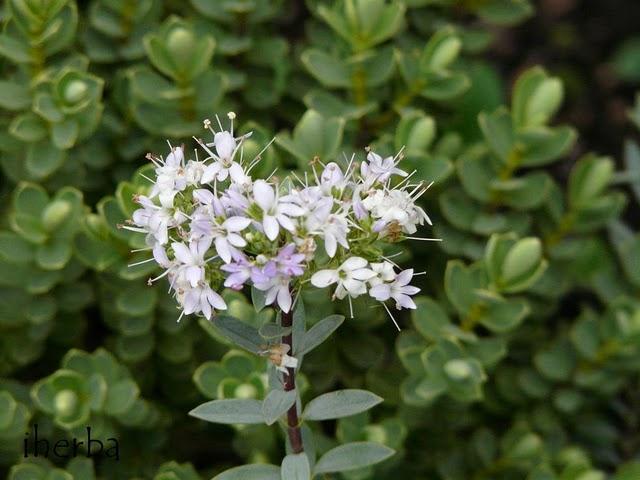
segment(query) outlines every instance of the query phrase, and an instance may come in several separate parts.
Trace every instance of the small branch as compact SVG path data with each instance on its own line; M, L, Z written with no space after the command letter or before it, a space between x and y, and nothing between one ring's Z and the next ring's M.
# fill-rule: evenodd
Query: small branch
M297 401L287 412L287 430L289 439L293 453L297 454L304 451L297 409ZM296 386L295 377L295 368L287 368L288 372L284 379L284 387L285 391L289 391L294 390ZM293 322L293 311L286 313L282 311L281 320L282 327L291 327ZM283 344L290 346L289 352L293 352L293 344L292 333L282 337Z

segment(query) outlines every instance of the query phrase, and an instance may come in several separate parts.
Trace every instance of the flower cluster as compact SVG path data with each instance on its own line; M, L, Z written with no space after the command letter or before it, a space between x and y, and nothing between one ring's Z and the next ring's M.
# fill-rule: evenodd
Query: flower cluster
M249 175L261 156L248 161L243 158L243 143L251 134L235 137L233 125L234 114L230 113L230 128L215 130L209 120L204 127L214 135L211 143L195 139L206 154L205 160L186 159L183 147L172 147L166 158L147 156L154 163L156 176L148 196L139 195L135 199L140 206L125 228L144 233L155 260L165 271L159 278L167 276L183 314L201 313L209 320L216 310L227 309L218 291L222 286L238 290L249 284L264 294L266 304L276 304L285 312L290 311L301 286L308 282L317 288L333 287L333 298L350 299L367 294L382 303L393 299L397 308L416 308L411 296L420 290L408 284L414 275L412 268L396 273L395 264L381 253L381 242L394 243L412 236L420 225L432 222L416 201L429 187L409 182L411 175L397 167L403 155L384 158L370 150L359 165L352 158L342 167L335 162L323 164L317 159L311 162L311 170L301 178L294 173L290 178L280 181L273 175L266 179L253 179Z

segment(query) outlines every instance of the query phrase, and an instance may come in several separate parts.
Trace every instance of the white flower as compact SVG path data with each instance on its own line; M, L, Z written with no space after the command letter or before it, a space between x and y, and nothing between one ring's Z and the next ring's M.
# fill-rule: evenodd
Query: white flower
M368 163L366 162L362 162L361 167L361 174L364 179L366 184L372 184L378 181L384 183L389 179L391 175L399 175L405 178L408 174L406 172L396 167L396 163L393 157L390 156L384 159L379 155L373 152L369 152L367 156Z
M342 171L338 165L334 162L331 162L326 165L321 174L320 181L320 186L323 192L329 194L334 187L339 189L343 189L346 185L345 177Z
M280 201L273 187L263 180L258 180L253 184L254 200L263 211L262 226L264 231L268 239L272 241L276 239L278 235L280 227L291 232L295 232L295 226L290 217L296 217L304 214L304 210L300 207L292 203Z
M346 249L349 249L349 245L347 240L348 224L345 215L330 214L322 226L320 230L324 240L325 249L328 256L332 259L335 255L337 250L337 245L339 244Z
M276 370L280 371L288 375L288 368L294 369L298 367L298 359L289 355L285 353L282 357L280 364L276 366Z
M327 269L316 272L311 278L311 284L319 288L324 288L337 282L337 286L334 296L342 300L346 295L354 298L367 292L366 282L377 274L374 271L368 268L368 263L364 258L358 257L350 257L341 264L337 269L333 270Z
M387 261L376 263L371 263L370 268L377 274L369 280L369 285L374 286L384 282L390 282L396 279L396 274L393 267L393 264Z
M425 221L431 225L431 221L422 208L416 205L409 193L403 190L393 190L389 191L377 190L362 201L363 205L377 221L374 225L374 231L382 231L387 225L393 222L397 222L402 228L403 232L410 234L416 233L417 225L422 225Z
M201 178L201 183L209 183L215 179L219 181L225 181L229 176L233 182L241 184L250 182L250 178L246 174L240 164L234 160L235 155L239 148L242 142L238 142L229 131L221 131L214 134L214 142L201 145L207 152L214 161L204 169ZM213 153L208 147L214 146L217 153Z
M399 310L403 308L416 309L416 304L410 296L418 293L421 289L407 284L411 281L413 274L413 269L408 269L399 273L394 280L388 283L379 283L371 287L369 294L378 301L383 302L391 298L396 301L396 308Z
M162 205L157 205L148 197L141 195L137 196L136 201L143 207L134 211L132 217L133 223L150 235L147 238L147 243L153 245L156 243L163 245L168 242L168 229L180 224L186 220L186 216L181 212L173 210L173 199L176 193L174 191L172 195L160 195L159 199ZM128 228L138 232L135 228Z
M202 176L206 168L206 166L204 162L189 160L186 165L184 169L184 178L187 185L192 185L196 186L200 184Z
M227 306L222 297L217 293L212 290L210 286L205 284L194 287L186 284L181 286L177 290L177 297L179 302L183 308L183 314L199 313L202 312L205 317L210 321L213 309L220 310L226 310Z
M156 181L150 194L150 198L154 198L155 196L163 193L170 194L174 192L183 190L186 186L185 172L183 167L184 157L184 153L182 147L174 147L169 155L164 160L160 159L154 160L156 176Z
M172 246L176 260L181 264L179 268L180 272L192 287L196 287L200 282L204 282L205 278L205 269L204 271L205 261L204 256L210 247L212 242L211 237L204 237L201 239L191 241L188 246L180 242L172 242Z

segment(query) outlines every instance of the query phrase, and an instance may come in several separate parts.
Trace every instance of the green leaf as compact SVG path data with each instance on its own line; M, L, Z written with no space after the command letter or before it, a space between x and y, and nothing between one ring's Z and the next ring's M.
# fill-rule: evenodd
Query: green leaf
M16 39L6 34L2 34L0 37L0 55L7 57L10 60L15 63L30 63L32 59L30 53L28 43Z
M126 413L133 405L138 398L140 392L136 383L130 379L124 379L113 385L108 387L106 400L104 406L106 413L113 416L117 416Z
M521 167L539 167L553 162L569 151L575 142L577 135L576 131L572 128L563 126L550 129L546 127L532 127L518 134L517 140L521 144L520 163Z
M640 147L637 143L630 141L625 142L625 149L624 160L626 168L629 174L634 179L629 183L637 202L640 202Z
M318 346L328 338L344 321L344 316L338 315L330 315L314 325L305 333L303 342L301 344L300 348L296 350L296 346L294 344L294 355L303 355L309 352Z
M480 17L488 21L501 25L512 25L520 22L533 15L535 11L529 0L488 0L478 4L477 12Z
M534 360L535 365L542 375L552 380L559 381L564 381L569 379L576 363L575 355L571 346L567 341L559 341L547 350L542 351L535 355Z
M457 57L463 44L451 26L439 30L430 38L422 54L420 61L420 68L423 72L434 71L440 71L446 69Z
M36 263L42 268L46 270L59 270L63 268L71 258L72 254L72 250L71 246L67 240L62 239L48 242L38 247L36 254Z
M500 286L503 291L511 293L521 291L534 284L544 271L546 267L546 263L542 258L542 243L537 237L529 237L517 241L509 250L505 257L501 267Z
M466 314L472 307L475 303L477 298L475 292L477 285L474 278L461 261L452 260L447 263L445 274L445 291L449 299L459 313Z
M297 394L296 390L286 391L276 389L272 389L263 401L262 404L262 414L267 425L272 425L296 403Z
M325 473L342 472L355 470L382 462L393 455L395 451L385 446L371 442L354 442L339 446L330 450L319 459L314 469L314 475Z
M0 107L10 110L23 110L30 106L31 102L31 97L28 86L13 82L7 81L0 81Z
M12 232L6 231L0 231L0 258L10 263L22 264L31 262L34 257L34 249L32 245L20 236Z
M300 453L298 454L290 454L285 456L282 462L281 469L281 480L307 480L311 479L311 469L306 453Z
M76 143L79 132L78 122L74 119L66 119L59 123L54 123L52 130L52 141L55 146L60 149L69 149Z
M283 327L276 323L266 323L261 326L259 330L259 334L262 338L267 339L273 339L282 337L291 333L292 329L291 327Z
M31 112L27 112L16 116L12 121L9 127L9 132L15 137L24 142L36 142L44 139L47 135L47 130L46 125L41 118Z
M511 300L500 300L492 302L478 321L492 332L499 333L504 333L512 330L520 324L530 311L528 304L523 299L515 299Z
M347 63L340 59L317 49L308 49L302 54L301 59L302 63L313 76L322 84L331 88L349 88L351 85L351 74Z
M13 421L15 413L17 409L17 403L8 391L2 391L0 394L0 431L7 429Z
M251 296L252 302L256 312L259 312L266 307L265 299L266 297L266 292L258 289L253 286L251 288Z
M620 467L617 472L611 480L634 480L640 477L640 462L636 461L632 461Z
M306 332L306 315L305 308L301 294L296 303L293 314L292 323L292 340L294 348L293 349L294 351L298 350L294 347L304 341L304 337Z
M316 111L308 110L302 117L294 129L292 137L285 133L276 137L277 144L295 157L304 168L316 157L323 161L332 161L337 154L342 141L344 126L344 119L330 118L325 118Z
M41 180L49 176L61 167L66 159L66 155L64 151L56 148L47 141L42 141L29 146L25 164L27 171L37 180Z
M213 326L221 335L234 344L239 346L253 353L258 353L263 350L264 339L260 335L258 330L235 318L229 316L221 315L216 317Z
M345 390L339 390L318 396L309 402L302 415L304 419L317 421L340 418L358 414L368 410L383 401L382 398L366 390L347 389Z
M262 464L250 464L230 469L214 477L212 480L281 480L280 469L281 468L274 465Z
M251 399L224 399L222 400L214 400L203 404L190 411L189 415L208 422L224 424L257 424L264 423L265 420L262 413L262 401Z
M514 135L511 115L503 106L491 114L481 113L478 118L478 122L482 132L489 146L498 156L503 162L507 162L513 147L514 141Z
M604 192L612 178L614 167L613 161L609 158L592 155L587 155L578 161L572 170L569 180L569 202L574 209L578 209L589 207L589 204L596 201Z

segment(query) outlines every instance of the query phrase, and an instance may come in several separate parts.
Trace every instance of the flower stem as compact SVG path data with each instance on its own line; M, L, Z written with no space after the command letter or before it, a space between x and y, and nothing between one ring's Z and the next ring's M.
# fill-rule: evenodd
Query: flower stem
M297 401L287 412L287 430L290 443L293 453L297 454L303 452L303 445L299 419L297 409ZM295 368L287 368L288 372L284 379L284 390L289 391L294 390L296 386L295 377ZM286 328L292 326L293 320L293 311L286 312L282 312L281 319L281 325ZM293 352L293 342L292 333L282 337L282 342L290 347L288 352Z

